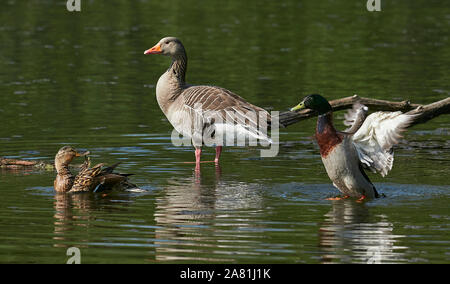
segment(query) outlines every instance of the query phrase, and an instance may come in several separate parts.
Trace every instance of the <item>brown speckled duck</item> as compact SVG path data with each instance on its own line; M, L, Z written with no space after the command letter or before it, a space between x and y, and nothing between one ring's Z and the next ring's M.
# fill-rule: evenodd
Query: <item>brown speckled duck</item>
M102 163L98 164L91 168L90 167L90 159L87 155L91 152L79 152L71 146L63 146L58 152L55 157L55 167L57 171L57 175L54 184L55 191L60 192L76 193L77 192L97 192L114 189L124 189L137 188L137 186L128 181L128 177L131 174L124 174L114 173L113 170L120 164L118 163L110 167L103 168L104 164ZM78 175L74 176L69 169L69 165L75 157L80 157L85 156L85 161L80 170Z

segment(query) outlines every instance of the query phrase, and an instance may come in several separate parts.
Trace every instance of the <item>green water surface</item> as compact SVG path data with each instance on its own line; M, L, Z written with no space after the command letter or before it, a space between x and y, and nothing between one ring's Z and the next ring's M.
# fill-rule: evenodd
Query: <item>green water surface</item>
M144 56L143 52L165 36L178 36L185 45L189 59L187 81L194 84L213 84L232 90L254 104L270 110L286 110L311 93L319 93L331 100L356 94L366 97L426 104L449 97L450 32L450 7L446 1L425 0L382 0L382 12L367 12L365 0L285 1L209 1L199 0L81 1L81 12L67 12L65 1L38 0L30 1L7 0L0 6L0 157L51 161L59 148L68 145L91 151L93 162L120 163L119 171L136 174L131 178L143 191L108 194L56 195L52 189L55 172L35 170L19 171L0 169L0 263L66 263L68 247L78 247L81 252L81 263L380 263L448 263L450 259L449 171L450 167L450 116L444 115L409 129L395 151L394 168L386 178L368 173L375 186L387 197L360 204L350 200L332 202L324 199L339 194L328 178L313 139L315 118L280 130L280 148L277 157L261 159L258 147L229 147L224 150L220 167L202 163L200 175L195 173L193 164L182 163L195 160L192 147L175 147L171 141L172 128L157 105L155 94L156 81L169 65L169 58L162 56ZM335 114L336 126L342 130L343 111ZM213 159L214 149L204 149L204 159Z

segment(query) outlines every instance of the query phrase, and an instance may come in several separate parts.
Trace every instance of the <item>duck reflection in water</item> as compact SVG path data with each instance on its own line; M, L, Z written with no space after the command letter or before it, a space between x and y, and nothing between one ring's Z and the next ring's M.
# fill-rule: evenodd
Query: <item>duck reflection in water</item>
M54 219L54 240L65 240L64 234L72 230L74 225L85 226L89 223L83 222L94 218L89 216L89 212L93 206L93 202L92 197L87 194L68 195L64 193L55 193L54 200L54 206L55 210ZM62 246L63 247L68 247L71 245L66 245L55 243L56 247Z
M85 234L79 234L80 238L74 237L73 231L82 228L88 232L91 226L95 225L99 210L112 213L118 210L124 211L128 210L129 202L133 196L126 194L115 193L109 194L98 194L92 193L74 194L60 193L56 192L54 196L54 234L53 239L55 240L54 247L70 247L73 245L68 240L72 241L77 244L77 247L88 247L80 244L89 242L89 234L86 234L86 238L82 237ZM112 201L121 203L120 207L111 207Z
M393 263L402 261L404 252L407 248L399 244L403 235L394 235L394 225L388 221L388 216L383 214L375 215L370 215L370 208L365 204L357 203L351 200L341 200L339 201L333 201L331 210L325 216L325 221L319 231L319 238L320 242L319 247L322 252L321 262L324 263Z

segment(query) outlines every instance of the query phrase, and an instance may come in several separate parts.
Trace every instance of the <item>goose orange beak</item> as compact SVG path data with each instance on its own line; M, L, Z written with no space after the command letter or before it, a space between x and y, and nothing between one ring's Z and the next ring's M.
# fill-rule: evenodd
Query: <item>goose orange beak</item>
M161 46L158 44L153 47L145 51L144 54L160 54L162 53Z

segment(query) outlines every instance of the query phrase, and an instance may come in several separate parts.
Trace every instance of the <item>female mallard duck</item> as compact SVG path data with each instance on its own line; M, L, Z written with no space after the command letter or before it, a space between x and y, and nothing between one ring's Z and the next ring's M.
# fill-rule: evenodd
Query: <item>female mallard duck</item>
M400 135L413 120L415 116L396 112L376 112L370 115L364 120L364 115L362 124L351 132L338 132L333 125L332 107L325 98L316 94L308 96L299 104L290 110L297 111L304 109L311 109L318 112L318 118L315 136L319 146L322 160L328 175L335 186L344 194L344 198L352 197L361 199L379 197L374 186L364 171L366 167L374 172L378 172L384 177L392 169L393 161L393 146L399 142Z
M195 148L196 168L199 168L201 148L204 143L205 134L211 134L211 137L224 137L233 133L233 137L249 137L270 143L272 141L259 128L257 118L263 116L268 119L266 124L270 125L271 117L267 111L249 103L241 97L226 89L214 86L198 85L190 85L185 82L185 76L187 68L187 57L185 49L180 40L174 37L167 37L162 39L153 47L145 51L144 54L160 54L172 57L172 62L168 70L159 78L156 88L156 98L161 109L174 128L185 137L191 138ZM222 146L219 141L216 145L215 163L219 162Z
M136 188L136 185L129 182L127 177L131 174L121 174L112 172L119 163L115 164L111 167L103 168L104 164L102 163L90 168L90 160L87 156L91 152L79 152L70 146L63 146L58 152L55 157L55 167L57 171L57 175L53 185L56 192L67 192L71 193L78 192L87 192L92 191L96 192L116 188L123 189ZM75 176L69 171L69 165L75 157L80 157L85 156L86 157L85 161L80 170L79 174Z

